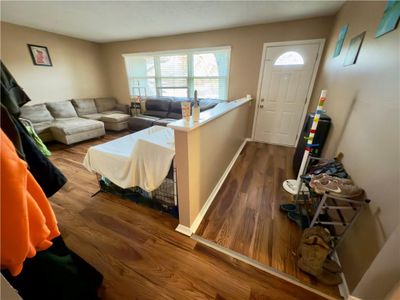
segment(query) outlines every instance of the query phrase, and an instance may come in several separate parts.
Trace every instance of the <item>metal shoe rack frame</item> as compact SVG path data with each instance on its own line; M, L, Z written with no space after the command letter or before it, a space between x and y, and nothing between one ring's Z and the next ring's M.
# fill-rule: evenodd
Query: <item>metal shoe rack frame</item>
M352 199L331 194L328 191L321 195L314 192L306 183L304 179L301 179L300 193L294 196L295 201L299 206L308 204L311 204L311 210L315 211L311 219L310 227L319 225L330 228L331 235L334 237L335 243L334 242L335 248L340 244L341 239L350 226L351 226L359 215L363 207L371 201L365 198L363 194L361 199ZM306 175L310 163L317 161L320 162L334 162L333 159L320 158L309 156L306 165L305 170L303 175ZM331 212L336 214L336 218L326 220L323 216L327 216L331 217ZM309 211L310 209L300 209L300 211ZM308 189L302 189L304 184Z

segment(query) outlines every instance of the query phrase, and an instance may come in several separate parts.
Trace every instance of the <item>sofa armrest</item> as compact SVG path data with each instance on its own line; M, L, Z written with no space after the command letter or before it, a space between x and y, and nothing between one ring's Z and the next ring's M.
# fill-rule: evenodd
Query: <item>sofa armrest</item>
M116 104L115 105L115 109L123 112L127 114L129 114L129 105L124 104L120 104L118 103Z

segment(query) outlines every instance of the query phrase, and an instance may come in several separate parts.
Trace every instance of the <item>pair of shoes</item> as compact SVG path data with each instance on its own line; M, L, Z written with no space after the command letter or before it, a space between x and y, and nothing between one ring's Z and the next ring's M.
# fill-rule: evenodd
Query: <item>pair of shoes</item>
M323 162L318 164L310 167L309 172L310 174L314 175L318 175L324 173L337 177L343 178L347 178L349 177L347 173L344 168L343 164L341 162L334 160L335 161Z
M323 194L324 192L328 192L334 195L350 198L360 196L364 191L356 185L354 183L351 179L340 178L331 176L326 174L321 174L316 176L312 176L309 186L314 189L316 193Z
M310 223L308 218L304 215L300 213L301 209L298 205L289 203L285 203L280 205L280 210L281 210L286 213L289 219L294 222L301 228L303 229L308 228Z
M334 261L329 258L327 258L324 263L323 266L324 269L332 273L336 273L337 274L342 272L342 270L338 263Z
M284 203L286 204L281 204L280 206L280 210L281 210L287 213L290 212L296 212L298 210L298 206L296 204L288 203Z
M350 184L354 182L351 179L347 178L341 178L334 176L332 176L326 173L321 173L323 174L315 175L311 175L310 185L313 189L315 187L316 183L321 182L325 182L330 180L333 181L341 182L345 184Z
M326 229L320 226L316 226L305 230L304 231L300 243L298 251L298 257L297 266L303 271L315 277L324 284L331 285L339 285L342 281L340 274L341 270L340 266L329 258L328 254L332 251L331 244L332 237Z
M302 229L308 228L310 224L310 221L308 217L295 211L291 211L287 213L287 216L290 220L294 222Z
M321 282L327 285L334 286L336 286L342 283L342 280L340 274L342 272L332 272L325 268L326 264L326 262L324 262L323 267L317 274L314 269L308 265L306 263L304 260L300 259L298 262L298 266L302 271L314 276L315 277Z

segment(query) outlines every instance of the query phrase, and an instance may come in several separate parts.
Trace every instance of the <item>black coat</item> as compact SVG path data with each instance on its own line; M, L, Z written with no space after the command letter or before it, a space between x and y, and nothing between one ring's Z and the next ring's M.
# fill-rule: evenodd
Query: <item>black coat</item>
M68 181L60 170L52 164L50 160L39 150L27 131L18 118L20 114L20 107L30 101L30 99L18 84L1 61L1 128L14 144L20 157L27 162L29 170L43 190L48 198L54 194Z

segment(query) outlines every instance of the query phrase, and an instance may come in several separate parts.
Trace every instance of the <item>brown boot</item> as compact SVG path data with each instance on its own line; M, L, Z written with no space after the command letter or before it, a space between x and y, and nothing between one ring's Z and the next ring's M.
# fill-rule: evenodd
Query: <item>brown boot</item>
M306 239L311 236L316 236L314 235L321 237L326 243L330 243L332 239L332 238L329 232L324 228L320 226L313 226L315 227L308 228L303 231L302 240L305 239Z
M342 279L340 275L338 273L334 273L330 272L325 269L323 269L321 273L317 276L316 277L319 281L327 285L331 285L335 286L340 284L342 283Z
M329 246L327 246L321 238L316 236L312 237L309 237L306 242L301 245L299 251L299 257L298 264L299 268L305 272L317 277L322 273L323 265L330 250Z
M330 243L332 239L328 231L326 231L323 227L319 226L315 226L315 227L308 228L303 231L303 233L298 250L298 253L297 253L300 258L301 254L301 246L306 243L308 244L312 244L313 238L316 237L320 237L323 241L319 240L320 245L326 245L324 246L330 248Z
M342 271L341 266L340 268L339 264L332 260L328 258L324 263L323 266L324 269L332 273L341 273Z

